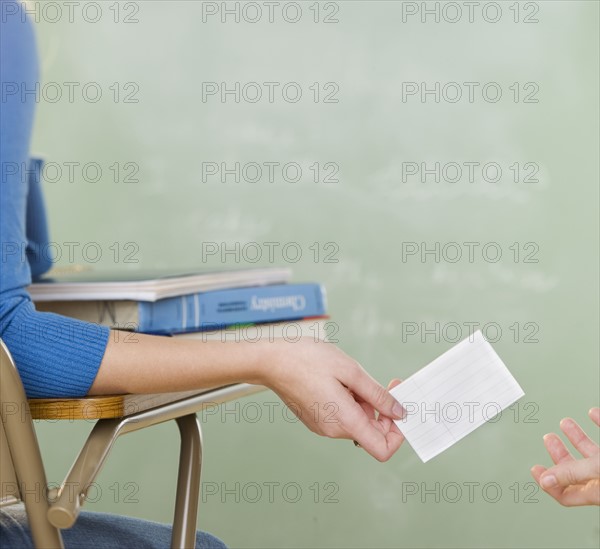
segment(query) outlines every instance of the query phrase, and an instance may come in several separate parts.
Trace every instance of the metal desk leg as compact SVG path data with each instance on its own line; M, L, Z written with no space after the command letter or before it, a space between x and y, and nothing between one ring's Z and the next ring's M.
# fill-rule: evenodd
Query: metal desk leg
M172 549L187 549L195 547L197 517L202 458L202 438L200 425L196 413L177 418L176 419L180 431L181 441L178 479L171 545Z

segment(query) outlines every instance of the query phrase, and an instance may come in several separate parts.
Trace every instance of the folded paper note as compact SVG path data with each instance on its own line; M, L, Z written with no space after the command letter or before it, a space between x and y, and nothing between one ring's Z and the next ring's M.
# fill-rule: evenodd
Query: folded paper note
M408 411L404 419L394 421L423 462L428 461L451 446L522 397L524 392L492 347L484 338L481 332L477 331L394 388L390 392Z

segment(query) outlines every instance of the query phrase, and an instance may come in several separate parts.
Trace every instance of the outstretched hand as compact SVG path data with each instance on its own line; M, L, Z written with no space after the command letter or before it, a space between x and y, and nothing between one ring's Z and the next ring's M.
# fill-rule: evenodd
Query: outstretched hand
M357 362L331 343L309 337L291 341L284 338L264 341L223 344L217 341L201 341L136 334L136 345L125 344L123 338L110 339L100 369L88 394L152 393L187 390L191 388L217 387L234 383L249 383L267 386L278 394L291 411L313 432L328 437L354 440L371 455L382 462L388 460L405 440L393 420L403 418L404 409L389 392L367 373ZM395 380L390 386L397 384L400 380Z
M328 437L355 440L362 448L379 461L387 461L402 444L404 438L392 419L402 418L404 411L401 406L388 391L376 381L354 360L330 343L315 343L308 339L294 344L282 342L283 347L274 365L270 368L264 383L277 393L286 404L312 432ZM398 384L400 380L392 380L390 388Z
M575 459L560 438L554 433L544 435L544 444L555 465L548 469L540 465L535 465L531 470L532 475L541 488L557 501L565 506L600 505L600 447L592 441L575 421L569 418L564 418L560 424L560 428L572 444L582 455L584 459ZM592 408L589 412L590 417L596 425L600 426L600 408Z

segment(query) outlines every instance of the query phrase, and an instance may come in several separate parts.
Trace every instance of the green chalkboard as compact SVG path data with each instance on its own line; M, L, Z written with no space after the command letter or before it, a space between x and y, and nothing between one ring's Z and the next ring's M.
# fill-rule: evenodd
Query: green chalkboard
M482 2L417 2L383 1L291 2L110 1L81 3L69 14L35 2L42 74L33 148L47 158L44 186L59 266L104 269L291 266L296 280L324 282L339 344L383 383L410 375L479 326L524 388L526 396L502 416L424 466L407 444L387 463L379 464L347 441L320 440L287 414L275 396L267 392L203 417L206 447L199 527L214 532L234 547L598 547L600 532L597 509L566 510L534 487L528 469L536 463L549 464L541 439L568 414L592 431L586 411L599 403L598 336L598 102L599 62L597 1ZM171 518L178 445L175 427L167 425L120 439L88 507L169 522ZM38 427L52 482L61 480L90 424L50 424ZM60 436L73 444L52 444Z

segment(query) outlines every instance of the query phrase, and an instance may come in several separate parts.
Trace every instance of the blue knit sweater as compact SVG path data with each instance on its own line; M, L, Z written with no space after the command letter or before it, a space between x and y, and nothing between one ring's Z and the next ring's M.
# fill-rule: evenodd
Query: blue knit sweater
M34 31L30 22L24 19L22 6L12 0L0 0L0 244L1 248L0 273L0 335L14 358L28 397L84 396L95 379L109 336L109 329L53 314L37 312L26 290L33 277L45 273L50 267L47 226L40 182L41 162L30 158L29 149L36 97L34 93L24 94L25 90L34 90L39 78Z

